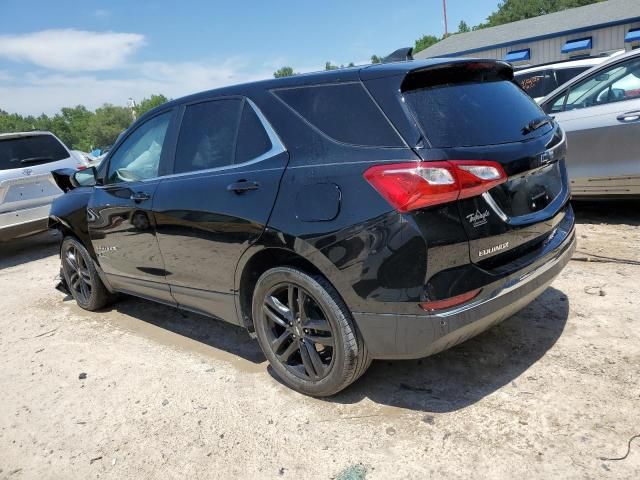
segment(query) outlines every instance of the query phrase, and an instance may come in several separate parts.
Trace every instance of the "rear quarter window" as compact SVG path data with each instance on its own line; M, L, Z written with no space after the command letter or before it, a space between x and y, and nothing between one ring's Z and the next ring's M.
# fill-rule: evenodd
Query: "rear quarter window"
M4 170L21 168L49 163L69 158L69 154L62 144L52 135L31 135L29 136L4 139L0 139L0 170Z
M335 141L348 144L366 146L395 147L403 147L402 142L389 122L360 83L342 83L339 84L312 86L273 90L274 94L309 123Z

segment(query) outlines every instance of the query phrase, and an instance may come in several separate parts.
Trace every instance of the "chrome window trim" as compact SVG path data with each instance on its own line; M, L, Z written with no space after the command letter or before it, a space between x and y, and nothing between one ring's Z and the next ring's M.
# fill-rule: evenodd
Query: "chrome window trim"
M197 174L203 174L230 171L236 168L242 167L258 163L278 155L287 151L286 148L280 138L262 112L251 99L244 97L244 100L249 104L256 114L267 134L271 143L271 149L255 158L241 163L206 169L194 170L187 172L175 173L153 178L153 180L159 179L176 178Z
M133 182L121 182L116 185L123 185L137 183L146 183L165 179L178 178L198 174L204 174L231 171L236 168L243 167L261 162L268 159L276 156L287 151L282 141L262 112L252 100L247 97L242 97L253 109L266 132L271 142L271 149L257 157L241 163L218 167L164 175ZM227 99L229 97L222 97L218 99L207 100L197 103L203 103L207 101L213 101ZM108 185L98 187L108 187Z

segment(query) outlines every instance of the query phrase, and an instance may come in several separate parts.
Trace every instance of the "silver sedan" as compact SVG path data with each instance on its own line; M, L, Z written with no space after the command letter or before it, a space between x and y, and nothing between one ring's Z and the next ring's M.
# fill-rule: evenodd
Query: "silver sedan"
M571 183L572 194L576 198L640 198L640 50L635 50L626 54L615 57L581 74L552 92L541 103L542 110L557 120L568 136L568 148L567 167Z

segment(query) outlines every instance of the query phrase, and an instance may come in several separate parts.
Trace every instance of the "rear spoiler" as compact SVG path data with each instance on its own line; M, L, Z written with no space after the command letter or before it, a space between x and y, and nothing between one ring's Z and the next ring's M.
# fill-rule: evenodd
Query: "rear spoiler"
M514 74L512 65L504 61L468 59L465 61L447 62L420 68L413 69L407 73L401 84L400 91L407 91L422 88L459 83L488 81L495 80L513 80Z
M410 61L414 59L412 53L414 48L410 47L405 47L396 50L387 56L382 59L382 63L387 63L403 61Z

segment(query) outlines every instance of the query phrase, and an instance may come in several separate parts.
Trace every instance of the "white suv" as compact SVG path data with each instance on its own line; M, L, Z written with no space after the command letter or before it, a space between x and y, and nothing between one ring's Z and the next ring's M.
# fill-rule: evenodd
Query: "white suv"
M613 56L624 53L624 50L619 50L597 57L591 57L582 59L565 61L551 64L540 65L519 70L514 74L515 79L528 94L538 103L552 91L587 70L601 64Z
M7 240L47 230L50 205L55 198L63 193L56 184L50 171L63 168L81 168L85 166L80 158L69 151L59 139L49 132L36 131L0 134L0 240Z

